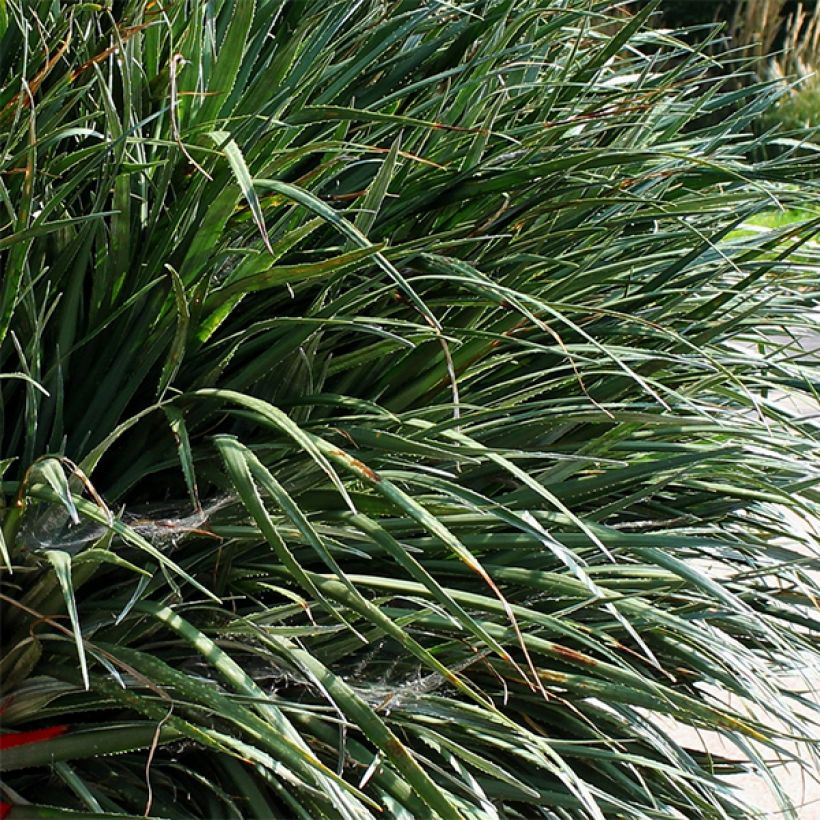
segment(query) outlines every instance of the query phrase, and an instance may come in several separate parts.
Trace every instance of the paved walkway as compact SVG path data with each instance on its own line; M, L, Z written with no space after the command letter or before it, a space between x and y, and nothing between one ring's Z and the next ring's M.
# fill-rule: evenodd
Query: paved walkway
M805 747L790 743L788 747L805 765L787 761L777 766L777 777L780 787L796 807L798 820L820 820L820 770L815 759L812 763ZM763 820L791 817L783 813L771 784L758 774L750 773L726 778L741 789L747 802L757 810L759 818ZM744 760L745 754L719 734L702 732L667 721L678 742L690 748L703 750ZM781 409L804 421L810 421L820 429L820 402L803 396L798 399L782 393L774 398ZM820 670L816 656L808 660L804 676L790 678L783 682L820 705ZM803 532L813 547L804 546L805 553L820 559L820 520L809 521L788 510L787 515L793 532ZM820 361L820 311L811 315L816 321L817 332L804 334L799 341L799 348ZM820 756L820 734L814 740L815 755ZM772 752L762 749L762 756L772 764ZM789 344L792 340L782 337L772 341L781 344ZM729 698L726 705L737 707L741 705ZM798 542L790 542L790 548L799 549ZM747 712L753 716L756 709L750 708Z

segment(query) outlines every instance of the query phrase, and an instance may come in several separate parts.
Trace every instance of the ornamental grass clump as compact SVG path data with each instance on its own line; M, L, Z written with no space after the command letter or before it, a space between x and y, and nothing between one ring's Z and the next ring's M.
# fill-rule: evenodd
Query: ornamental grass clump
M783 134L809 143L808 150L816 151L816 133L820 120L820 86L817 76L817 69L820 64L820 5L802 2L788 3L784 0L748 0L738 5L729 28L731 39L744 53L754 55L758 75L775 83L781 88L781 96L777 104L768 110L763 120L764 127L778 127Z
M751 129L776 91L738 86L705 55L611 4L581 0L246 0L88 3L12 0L0 4L0 463L3 499L0 586L0 813L10 817L307 818L748 818L752 811L723 775L756 766L777 789L777 756L793 754L811 768L818 711L807 692L817 660L817 357L817 220L755 233L738 228L772 205L811 207L813 160L800 155L755 162L765 139ZM672 721L735 741L737 755L708 753L680 741Z

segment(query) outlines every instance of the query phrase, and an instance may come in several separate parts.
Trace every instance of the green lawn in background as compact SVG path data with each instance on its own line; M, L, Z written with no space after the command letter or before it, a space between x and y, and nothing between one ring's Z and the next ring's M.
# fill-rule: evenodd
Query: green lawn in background
M815 218L820 214L820 210L805 209L801 208L788 208L790 209L765 211L752 217L747 220L747 224L774 229L783 228Z

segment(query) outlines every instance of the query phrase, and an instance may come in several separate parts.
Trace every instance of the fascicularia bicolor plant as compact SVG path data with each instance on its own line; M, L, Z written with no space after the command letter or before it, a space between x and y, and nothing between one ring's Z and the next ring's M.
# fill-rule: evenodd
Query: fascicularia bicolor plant
M816 486L816 358L805 351L816 328L817 258L813 222L773 233L743 231L744 220L778 203L811 202L809 161L785 155L761 164L752 127L772 91L729 83L716 63L627 9L585 0L248 0L82 3L0 1L0 354L3 533L0 580L2 811L13 820L41 816L266 817L747 818L751 810L723 776L750 762L763 767L792 740L816 737L815 711L793 676L817 663ZM737 741L737 756L710 754L681 742L660 715Z

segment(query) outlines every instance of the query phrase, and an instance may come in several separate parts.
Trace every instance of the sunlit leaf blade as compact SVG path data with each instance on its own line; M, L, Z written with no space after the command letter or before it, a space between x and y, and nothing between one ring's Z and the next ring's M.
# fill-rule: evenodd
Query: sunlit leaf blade
M63 595L70 620L76 646L82 678L86 689L90 686L87 660L86 656L82 631L79 619L72 579L71 567L72 563L70 555L66 552L58 550L47 550L46 555L53 568L58 580Z

